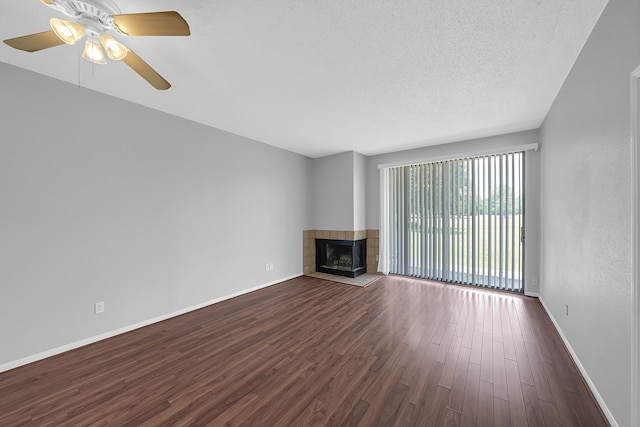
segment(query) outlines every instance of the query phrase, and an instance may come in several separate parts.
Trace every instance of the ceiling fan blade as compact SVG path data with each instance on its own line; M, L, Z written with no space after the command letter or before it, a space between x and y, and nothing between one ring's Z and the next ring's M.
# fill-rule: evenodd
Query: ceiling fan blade
M43 32L5 40L4 43L14 48L29 52L33 52L57 46L65 43L51 30Z
M189 36L190 32L189 25L180 14L174 11L169 11L165 12L160 12L114 15L113 19L115 23L122 32L131 36Z
M121 60L126 63L126 64L158 90L165 90L171 87L170 83L168 82L150 66L136 54L129 49L127 55Z

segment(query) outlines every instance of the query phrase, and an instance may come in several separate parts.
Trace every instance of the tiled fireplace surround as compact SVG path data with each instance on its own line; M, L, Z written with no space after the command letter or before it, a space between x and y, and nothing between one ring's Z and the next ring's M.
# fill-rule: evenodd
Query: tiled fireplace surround
M367 239L366 247L367 255L367 273L377 273L377 263L376 258L378 254L379 240L379 230L368 229L368 230L349 231L339 230L307 230L303 231L303 274L307 275L316 272L316 250L315 239L354 240L358 240Z

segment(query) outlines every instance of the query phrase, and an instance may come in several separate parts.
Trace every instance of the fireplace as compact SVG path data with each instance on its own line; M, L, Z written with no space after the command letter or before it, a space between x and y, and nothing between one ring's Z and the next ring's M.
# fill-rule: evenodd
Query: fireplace
M354 278L366 272L366 239L351 241L353 240L340 240L316 239L316 271L321 272Z

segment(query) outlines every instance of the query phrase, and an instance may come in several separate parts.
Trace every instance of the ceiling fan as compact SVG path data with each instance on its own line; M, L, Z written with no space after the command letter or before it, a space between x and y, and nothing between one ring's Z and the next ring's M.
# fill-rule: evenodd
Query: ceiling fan
M10 39L3 41L9 46L24 51L33 52L61 45L65 43L73 45L87 35L82 58L97 64L106 64L103 49L111 60L121 60L158 90L167 90L171 85L158 73L135 53L116 40L110 33L122 36L190 36L190 30L188 24L180 14L174 11L128 14L121 14L119 9L112 0L40 0L46 5L68 16L73 20L64 20L53 18L50 21L51 30Z

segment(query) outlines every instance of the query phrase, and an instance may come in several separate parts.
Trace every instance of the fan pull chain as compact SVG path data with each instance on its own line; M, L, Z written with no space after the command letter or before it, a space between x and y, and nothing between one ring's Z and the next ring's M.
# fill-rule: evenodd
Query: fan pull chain
M94 77L95 66L95 62L93 61L91 61L92 67L92 77ZM95 43L95 37L93 33L92 34L91 39L92 37L92 43Z

